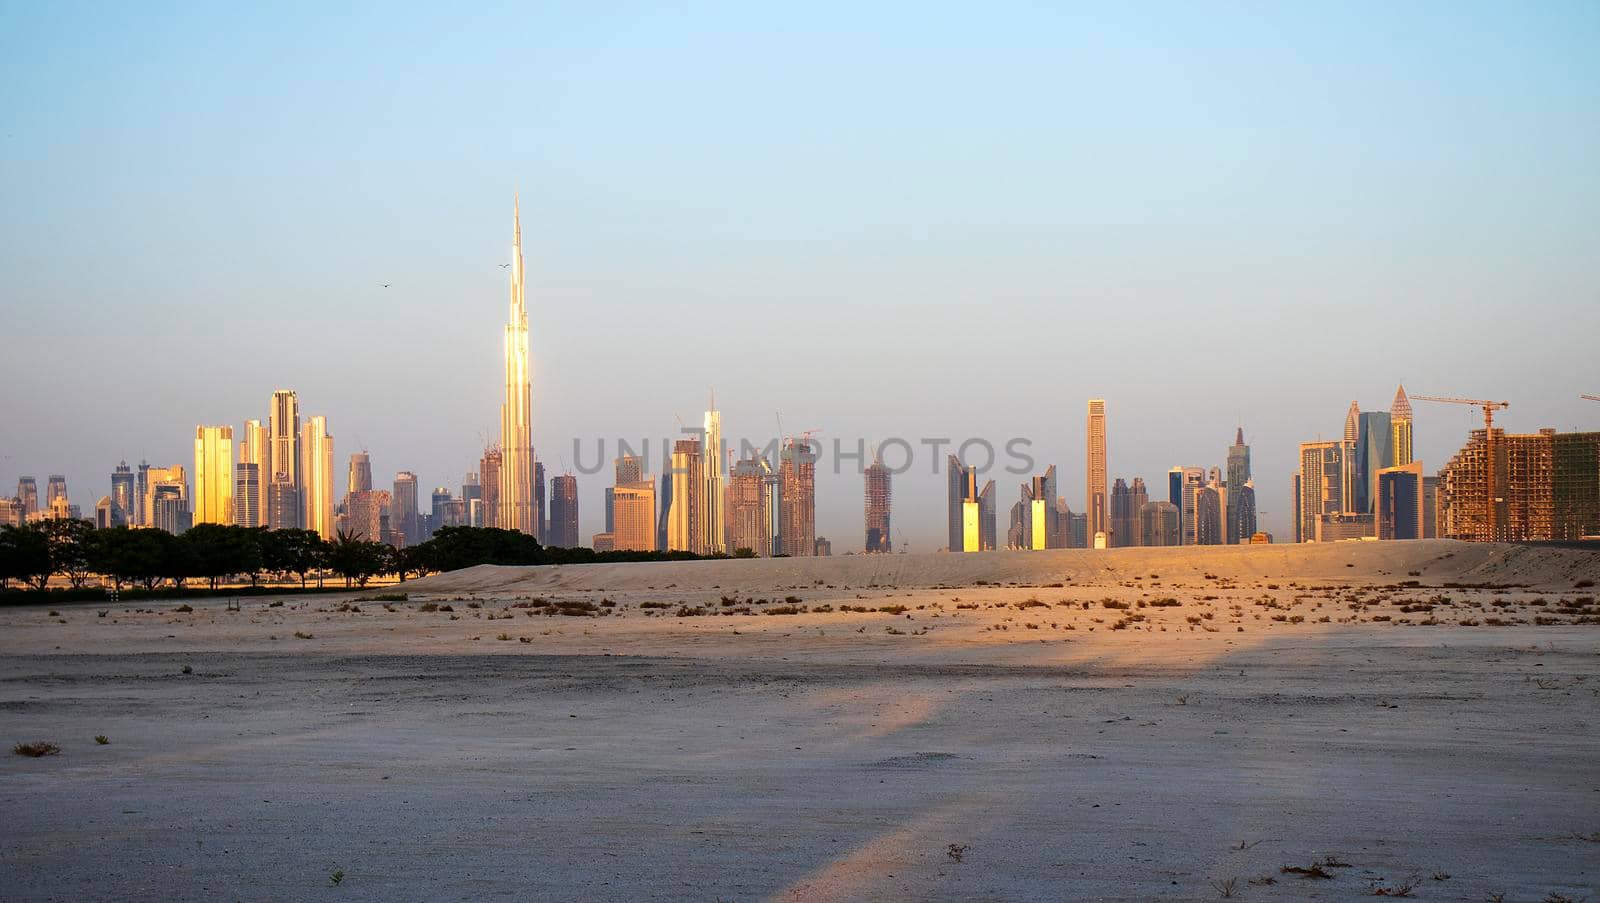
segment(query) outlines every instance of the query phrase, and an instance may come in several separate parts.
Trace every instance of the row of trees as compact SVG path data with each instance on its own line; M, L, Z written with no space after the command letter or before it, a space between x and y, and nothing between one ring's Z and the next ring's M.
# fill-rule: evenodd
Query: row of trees
M48 520L22 527L0 526L0 591L15 582L43 590L52 577L61 576L77 589L97 575L119 589L126 585L153 589L164 582L180 588L189 580L206 580L213 589L228 579L247 579L254 587L264 575L297 576L303 588L312 574L333 574L343 578L346 586L365 585L371 578L390 574L400 579L483 564L522 565L577 563L616 560L659 560L697 557L686 553L613 552L599 554L590 549L546 548L524 533L489 528L443 527L426 543L400 549L342 532L330 541L311 530L251 528L208 524L197 525L178 536L154 529L96 528L88 520Z

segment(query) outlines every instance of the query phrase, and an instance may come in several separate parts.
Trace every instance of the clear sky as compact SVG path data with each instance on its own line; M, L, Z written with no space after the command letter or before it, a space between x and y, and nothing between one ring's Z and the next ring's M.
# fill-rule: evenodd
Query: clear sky
M368 447L378 483L410 468L424 486L457 486L497 430L512 192L521 191L535 373L535 441L553 473L572 460L572 440L671 435L676 415L695 423L714 384L729 438L821 427L823 438L1028 437L1038 462L1059 464L1061 492L1082 511L1085 399L1108 399L1110 473L1160 486L1172 464L1220 464L1238 423L1252 442L1263 523L1285 539L1296 443L1340 433L1347 404L1386 409L1395 389L1509 399L1508 429L1599 427L1600 349L1600 4L1439 3L1123 4L371 4L6 4L0 16L0 486L59 471L87 512L119 458L193 466L193 426L264 418L273 388L296 388L305 413L329 416L341 493L347 453ZM925 453L895 484L896 540L927 551L943 544L944 485ZM861 544L861 480L822 469L817 527L841 552ZM1475 410L1417 404L1417 454L1434 470L1479 420ZM600 530L603 474L579 478L584 534ZM1020 477L997 473L1001 530Z

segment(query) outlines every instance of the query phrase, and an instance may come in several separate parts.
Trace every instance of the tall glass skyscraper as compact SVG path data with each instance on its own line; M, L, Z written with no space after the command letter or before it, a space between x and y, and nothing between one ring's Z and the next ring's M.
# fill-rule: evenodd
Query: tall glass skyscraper
M509 317L505 329L505 382L501 418L498 512L496 526L537 536L539 515L534 489L534 455L531 428L531 372L528 319L524 291L524 264L521 244L519 200L514 199L514 214Z
M195 481L192 502L192 522L196 524L206 523L228 525L234 522L233 430L231 426L197 426L194 444L195 462Z

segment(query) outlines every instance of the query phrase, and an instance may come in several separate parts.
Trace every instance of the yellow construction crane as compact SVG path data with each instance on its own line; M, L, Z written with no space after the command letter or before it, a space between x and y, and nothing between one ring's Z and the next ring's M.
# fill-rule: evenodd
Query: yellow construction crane
M1497 539L1494 444L1492 427L1494 411L1509 408L1509 402L1451 397L1441 397L1413 395L1412 399L1432 402L1470 405L1483 408L1486 437L1486 488L1485 514L1487 533L1491 542Z

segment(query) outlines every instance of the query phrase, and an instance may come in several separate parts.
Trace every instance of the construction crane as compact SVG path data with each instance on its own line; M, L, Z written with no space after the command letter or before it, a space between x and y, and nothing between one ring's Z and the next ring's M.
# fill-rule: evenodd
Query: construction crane
M1495 509L1495 468L1494 445L1492 426L1494 411L1509 408L1509 402L1449 397L1440 397L1413 395L1411 399L1431 402L1469 405L1481 407L1484 413L1485 429L1486 478L1485 521L1489 540L1494 541L1497 536Z

